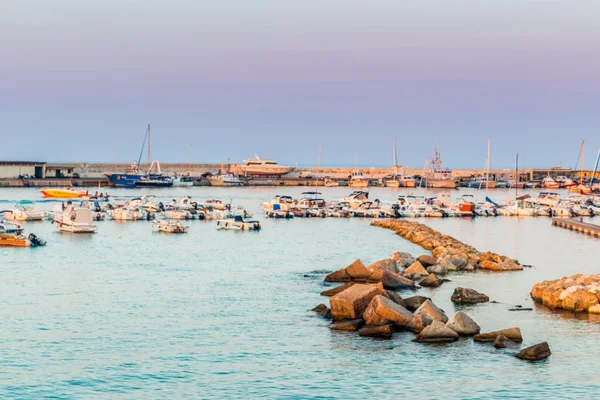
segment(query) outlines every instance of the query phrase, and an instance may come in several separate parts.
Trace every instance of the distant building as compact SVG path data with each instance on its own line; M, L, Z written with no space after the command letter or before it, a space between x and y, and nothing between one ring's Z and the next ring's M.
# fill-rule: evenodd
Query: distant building
M45 170L45 178L72 178L74 171L74 165L67 165L47 164Z
M0 161L0 179L16 179L25 177L30 178L36 178L41 179L46 177L46 162L20 161Z

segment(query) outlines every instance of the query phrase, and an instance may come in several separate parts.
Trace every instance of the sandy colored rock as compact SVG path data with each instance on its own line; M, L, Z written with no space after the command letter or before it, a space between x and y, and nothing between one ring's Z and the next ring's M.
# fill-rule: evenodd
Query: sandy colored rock
M376 271L385 271L385 270L396 273L398 272L398 268L397 261L391 258L389 259L384 259L376 262L366 267L370 274L374 273Z
M448 318L444 312L435 305L432 301L428 299L415 311L415 315L422 315L428 323L434 320L437 320L446 323L448 320Z
M458 340L459 336L458 334L449 328L443 323L436 320L422 330L414 341L419 342L450 342Z
M461 311L458 311L450 318L446 324L446 326L454 331L461 336L472 336L480 333L480 329L479 325L474 322L468 315Z
M429 274L428 276L422 279L419 283L420 286L427 287L434 287L432 288L439 287L442 283L442 281L438 279L435 275L436 274Z
M427 319L421 315L414 315L413 319L410 324L408 328L414 332L418 333L420 332L433 321L428 318Z
M488 296L473 289L468 288L456 287L451 297L451 301L458 304L471 304L487 302L490 300Z
M500 334L514 342L521 343L523 340L520 329L516 327L514 328L510 328L476 335L472 338L476 341L483 342L494 342Z
M412 312L415 312L425 301L430 300L432 300L427 297L421 296L412 296L403 299L405 304L405 308Z
M417 260L419 262L426 268L433 265L437 264L437 258L431 255L422 255L418 257Z
M371 284L356 284L343 291L335 295L330 298L330 304L333 320L336 321L347 319L349 320L362 318L364 312L373 298L378 294L378 289L377 285Z
M381 280L381 282L386 289L398 290L403 289L410 289L415 288L415 283L409 279L404 277L400 275L386 270L383 273Z
M357 260L347 267L346 266L345 272L350 276L353 281L365 281L369 278L371 274L369 270L365 266L359 258Z
M551 308L558 308L576 312L586 312L596 313L600 312L599 302L600 290L600 274L584 275L579 274L572 276L550 281L545 281L535 284L532 289L530 294L533 299Z
M533 361L541 360L546 358L551 355L551 351L547 342L543 342L524 349L517 354L516 357L521 359Z
M600 314L600 304L593 306L588 309L588 312L594 314Z
M426 268L427 272L432 274L439 275L445 275L448 273L448 269L445 265L441 264L436 264Z
M400 305L394 302L388 298L383 296L375 296L371 301L364 313L363 318L368 325L380 325L390 323L400 326L408 327L413 319L413 314Z
M329 297L341 292L346 289L355 284L353 283L355 282L349 282L344 284L343 284L327 290L320 293L320 295Z
M333 323L330 325L330 329L335 330L351 331L355 331L361 328L364 324L364 320L360 319L356 319L352 320L345 320Z
M374 326L366 325L359 330L358 332L360 336L369 337L373 337L387 339L391 338L393 331L392 327L389 323L388 325L378 325Z
M324 279L325 282L349 282L352 280L350 276L345 270L346 269L342 269L335 271L327 275Z
M414 257L411 254L407 253L399 252L395 252L390 258L396 261L399 268L406 268L412 264L416 261ZM393 271L396 272L398 271Z
M416 261L407 268L403 273L404 276L411 276L414 274L418 274L422 276L426 276L429 274L420 262Z

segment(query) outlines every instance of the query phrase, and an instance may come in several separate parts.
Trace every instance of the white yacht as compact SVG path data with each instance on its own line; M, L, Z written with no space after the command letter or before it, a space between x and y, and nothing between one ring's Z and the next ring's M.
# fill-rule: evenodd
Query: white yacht
M271 160L262 159L257 155L255 155L255 158L243 161L247 164L241 167L247 176L280 176L285 175L289 173L294 170L294 167L280 165L276 162Z
M41 221L45 216L44 212L36 209L31 201L24 200L17 203L16 204L14 209L0 211L4 216L7 220L18 221Z
M227 187L236 186L243 186L244 182L237 177L231 172L226 172L226 173L211 177L209 179L211 186L223 186Z
M56 214L52 223L56 223L60 231L76 233L96 233L97 228L93 223L93 212L88 208L77 208L71 205L62 212Z

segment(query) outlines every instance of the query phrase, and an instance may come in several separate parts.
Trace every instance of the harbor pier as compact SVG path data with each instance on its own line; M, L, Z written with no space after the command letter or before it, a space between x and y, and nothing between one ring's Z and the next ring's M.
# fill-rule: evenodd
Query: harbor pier
M600 237L600 225L592 224L576 220L571 218L567 219L557 218L552 218L552 225L575 231L590 235L596 237Z

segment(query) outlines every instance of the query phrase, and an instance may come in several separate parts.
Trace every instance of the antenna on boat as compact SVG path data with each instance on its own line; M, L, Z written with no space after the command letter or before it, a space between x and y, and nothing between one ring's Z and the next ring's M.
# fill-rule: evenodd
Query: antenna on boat
M518 152L516 156L515 173L515 195L517 198L518 194L518 163L519 157Z
M322 148L322 144L320 144L319 147L318 158L317 175L315 183L315 192L319 191L317 189L319 178L320 162Z
M148 136L148 131L146 131L145 134L143 143L142 147L140 151L140 153L137 164L139 165L141 163L141 159L143 154L143 152L146 142L146 140Z
M491 141L492 140L488 139L488 153L487 160L486 179L486 197L488 196L489 176L489 172L491 165Z

